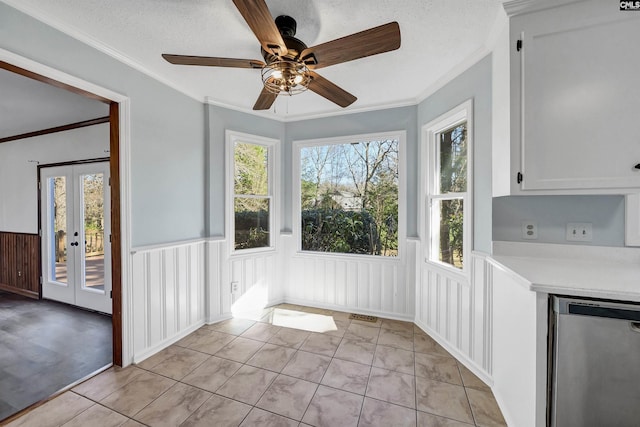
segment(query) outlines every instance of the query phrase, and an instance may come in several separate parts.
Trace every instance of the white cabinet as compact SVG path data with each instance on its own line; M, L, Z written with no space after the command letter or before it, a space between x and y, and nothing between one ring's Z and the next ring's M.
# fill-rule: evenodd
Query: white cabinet
M617 3L597 1L576 1L563 6L512 16L510 22L511 58L511 154L510 175L514 181L510 187L512 194L542 194L600 192L623 193L633 188L640 188L640 43L640 13L619 11Z

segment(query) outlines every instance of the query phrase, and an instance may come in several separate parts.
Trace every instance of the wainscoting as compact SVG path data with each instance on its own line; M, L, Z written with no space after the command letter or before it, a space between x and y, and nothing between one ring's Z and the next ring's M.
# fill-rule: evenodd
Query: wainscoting
M0 232L0 289L16 293L33 298L39 298L39 236L35 234Z
M209 312L207 316L207 323L212 323L232 317L232 311L256 311L265 306L274 304L282 301L282 268L280 252L273 250L253 252L245 255L232 254L227 240L222 239L207 241L208 255L208 270ZM232 291L232 283L237 284L237 290Z
M487 260L487 255L473 252L471 256L469 280L463 275L424 261L420 261L420 274L416 291L416 310L415 323L431 335L460 360L468 362L469 367L486 382L491 384L492 366L492 297L493 287L492 283L493 267Z
M283 234L281 240L284 253L284 299L290 303L377 315L382 317L409 320L413 320L414 315L416 250L418 245L418 240L408 240L405 248L406 252L401 259L373 257L342 257L338 255L312 254L297 253L295 242L291 234Z
M138 248L132 250L132 298L133 314L132 321L133 361L138 362L185 336L205 323L205 259L206 242L202 240L158 247Z
M260 307L285 302L413 321L437 340L485 381L491 384L492 368L492 328L493 268L485 254L473 253L470 260L470 278L422 261L419 239L408 239L401 259L375 259L298 253L292 234L281 233L276 250L250 253L246 255L232 254L226 239L205 239L173 245L135 249L132 254L133 288L133 360L137 362L185 336L205 323L212 323L232 317L232 312L254 310L258 316ZM233 290L232 283L238 286Z

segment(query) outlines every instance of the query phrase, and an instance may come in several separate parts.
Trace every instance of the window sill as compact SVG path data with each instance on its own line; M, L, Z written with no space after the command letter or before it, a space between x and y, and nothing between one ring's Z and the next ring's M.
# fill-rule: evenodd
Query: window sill
M248 257L272 253L276 253L278 249L274 246L275 247L256 248L240 250L235 250L231 249L230 258L237 258Z
M362 262L371 262L394 263L400 263L404 262L404 256L388 257L373 255L351 254L346 253L326 252L303 251L299 250L294 253L294 257L307 258L320 258L337 260L335 259L352 260Z
M461 282L465 284L469 284L469 274L468 270L464 269L461 270L443 263L426 259L424 259L424 263L430 268L432 268L449 276L453 276L454 277Z

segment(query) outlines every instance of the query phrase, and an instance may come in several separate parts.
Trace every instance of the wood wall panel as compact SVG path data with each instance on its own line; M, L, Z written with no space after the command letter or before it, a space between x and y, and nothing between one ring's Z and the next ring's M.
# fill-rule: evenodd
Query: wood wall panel
M0 289L17 293L34 298L39 298L39 238L37 234L0 232Z
M492 371L492 346L491 342L492 332L492 270L486 255L474 252L471 256L468 280L434 264L422 262L419 268L421 270L416 292L417 297L415 323L433 337L483 379L490 382Z
M408 320L414 320L415 294L416 258L418 243L417 239L408 239L406 246L406 254L400 259L383 259L379 257L353 256L340 256L336 254L297 253L293 235L282 233L280 257L285 261L281 280L284 284L283 299L292 303Z
M133 336L133 361L137 363L191 333L205 323L205 241L200 240L192 242L161 247L134 250L132 257L132 306L134 307L132 320Z

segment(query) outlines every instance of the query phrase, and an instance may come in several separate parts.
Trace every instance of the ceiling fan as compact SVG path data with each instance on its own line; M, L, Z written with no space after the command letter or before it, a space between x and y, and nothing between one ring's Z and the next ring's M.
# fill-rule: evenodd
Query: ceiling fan
M294 19L285 15L278 16L274 21L265 0L232 0L261 44L261 50L264 61L243 59L163 54L163 58L172 64L260 69L264 86L253 108L255 110L265 110L270 108L280 92L292 95L308 89L344 108L352 104L358 98L316 73L316 69L394 50L400 48L400 30L397 22L392 22L311 47L294 37L297 25Z

